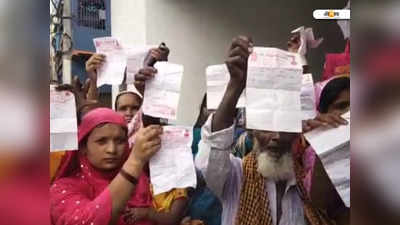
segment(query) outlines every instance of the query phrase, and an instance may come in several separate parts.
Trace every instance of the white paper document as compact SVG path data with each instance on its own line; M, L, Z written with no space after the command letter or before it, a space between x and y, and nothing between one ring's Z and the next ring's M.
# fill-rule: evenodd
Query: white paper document
M328 175L342 199L347 206L350 207L350 111L342 116L344 119L348 120L349 124L340 126L337 128L326 129L318 128L309 132L304 135L320 158L325 169Z
M192 128L179 126L164 126L161 138L162 143L161 148L151 159L149 164L150 166L150 177L153 187L154 195L167 192L174 188L184 188L191 187L195 188L197 183L196 175L193 158L191 147L193 137L192 134Z
M154 67L157 69L157 73L154 78L146 82L143 105L142 106L144 114L154 117L175 120L177 119L178 106L179 102L182 78L183 78L184 66L167 62L157 62Z
M307 65L307 62L305 56L307 52L308 48L316 48L322 43L323 39L324 38L320 38L316 40L315 39L314 35L313 30L312 28L306 28L303 26L300 27L292 31L291 33L299 33L300 35L300 46L298 50L298 54L300 54L301 61L302 65Z
M100 54L104 54L106 56L104 65L97 71L97 88L105 84L114 85L118 85L122 84L124 76L125 69L127 63L126 54L120 42L117 38L109 37L99 38L93 39L94 44L96 49L96 53Z
M51 88L50 91L50 152L69 150L77 150L78 148L77 121L76 114L75 96L71 92L65 91L58 92Z
M127 71L126 76L126 83L129 84L133 84L134 82L134 77L140 69L144 67L144 60L147 55L152 48L157 48L157 46L155 45L149 45L147 46L138 46L131 48L126 48L125 50L127 59L127 63L126 67Z
M314 85L312 74L304 74L302 79L301 96L300 94L301 102L301 107L303 116L302 119L305 120L311 119L315 118L317 114L316 107L316 101Z
M302 77L303 69L298 54L292 53L274 48L255 47L249 58L246 91L246 128L251 129L288 132L302 132L302 115L300 99L300 94L302 83Z
M228 69L225 63L218 65L214 65L206 67L207 90L207 109L217 109L223 97L227 87L230 77ZM238 108L245 107L245 92L243 92L238 101L236 107Z

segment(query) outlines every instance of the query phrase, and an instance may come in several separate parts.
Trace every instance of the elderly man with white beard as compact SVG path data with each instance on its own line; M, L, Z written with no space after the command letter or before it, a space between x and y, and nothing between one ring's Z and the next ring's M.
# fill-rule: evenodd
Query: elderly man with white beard
M318 172L319 176L312 181L319 183L318 187L324 189L317 198L316 204L304 187L302 181L304 174L301 151L304 141L302 144L301 134L255 130L248 131L253 141L253 150L242 160L232 155L232 151L235 123L235 106L246 85L247 71L247 60L252 51L253 43L249 37L239 36L232 41L226 62L230 75L230 80L222 101L215 113L210 116L202 129L202 140L199 145L199 152L196 158L196 165L204 174L208 186L219 198L223 204L222 225L303 225L348 224L347 220L343 223L336 218L335 211L343 207L343 203L325 172ZM337 126L346 122L339 116L333 115L322 115L304 123L303 130L323 126ZM323 170L319 160L317 158L316 169Z

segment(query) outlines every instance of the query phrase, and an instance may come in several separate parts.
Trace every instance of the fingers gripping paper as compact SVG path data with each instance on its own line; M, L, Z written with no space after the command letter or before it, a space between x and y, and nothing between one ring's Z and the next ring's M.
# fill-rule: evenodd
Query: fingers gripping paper
M127 63L126 56L125 52L118 39L110 37L99 38L93 39L94 44L96 49L96 53L103 54L106 56L105 62L102 67L98 70L97 79L97 88L105 84L116 85L120 85L123 81L125 68Z
M175 120L177 119L177 113L180 94L181 85L184 69L183 65L174 64L166 62L157 62L154 66L158 71L154 78L146 82L146 86L144 95L143 110L144 114L154 117Z
M150 177L154 190L154 195L155 195L169 191L174 188L196 187L196 175L191 148L192 138L192 129L188 127L174 126L164 126L161 138L162 143L161 148L150 160Z
M56 91L52 88L50 88L50 150L51 152L67 150L78 150L77 125L75 97L71 92L65 91L60 92Z
M274 48L269 48L255 47L249 58L246 91L246 128L251 129L288 132L302 132L302 127L301 122L302 116L300 98L300 94L302 83L302 73L303 69L299 59L299 55L278 49Z
M303 135L311 145L321 159L323 165L328 175L338 192L345 204L349 207L350 205L350 111L342 116L345 119L349 122L349 124L340 126L337 128L328 129L324 128L318 128Z
M227 87L230 77L229 72L225 64L218 65L213 65L206 68L207 88L207 109L217 109L223 97ZM244 91L239 99L238 103L237 103L236 107L240 108L245 106Z

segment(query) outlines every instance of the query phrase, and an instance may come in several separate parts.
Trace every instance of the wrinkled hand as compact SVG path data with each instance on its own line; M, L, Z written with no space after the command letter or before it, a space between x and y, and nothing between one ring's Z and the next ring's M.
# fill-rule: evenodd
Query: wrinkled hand
M303 133L305 133L319 127L336 128L341 125L347 125L348 121L342 118L340 115L331 113L327 113L325 114L321 114L317 115L314 119L303 121Z
M157 71L155 68L151 67L146 67L141 69L140 69L136 75L135 74L135 79L134 84L137 90L143 95L144 93L145 87L145 83L146 81L151 79L154 78L154 77L157 72Z
M123 215L123 218L125 222L129 224L133 224L138 221L144 219L148 218L151 208L128 208Z
M161 145L161 140L160 135L162 134L163 130L161 126L157 125L150 125L150 126L143 128L140 129L136 135L135 145L133 147L133 151L132 149L131 156L135 161L140 162L143 164L147 163L154 154L160 149Z
M101 54L94 54L86 61L85 65L86 71L89 77L92 81L97 81L97 70L101 67L102 67L105 61L106 56Z
M299 50L301 42L300 39L300 34L295 34L292 36L291 37L287 43L288 47L288 51L294 53L298 53L298 48Z
M230 83L236 87L240 87L241 90L243 90L246 84L247 74L247 70L248 58L252 51L253 45L252 39L248 37L244 36L238 36L232 40L232 42L228 54L228 56L225 62L228 68L230 75Z

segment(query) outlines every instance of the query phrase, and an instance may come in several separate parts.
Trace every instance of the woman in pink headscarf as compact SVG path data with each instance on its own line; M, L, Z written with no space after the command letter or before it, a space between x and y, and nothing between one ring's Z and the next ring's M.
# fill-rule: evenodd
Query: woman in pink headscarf
M350 106L350 78L347 76L335 76L325 81L316 83L314 86L316 99L316 108L318 112L317 119L307 121L306 123L304 133L310 130L319 125L315 123L335 121L334 122L337 126L342 125L347 123L340 115L348 111ZM316 154L313 148L310 146L304 150L304 154L302 154L305 167L306 174L304 180L304 185L308 192L311 193L312 179L314 170L314 166L316 161Z
M136 137L136 143L132 149L128 149L126 122L122 116L110 109L104 108L97 108L84 116L78 131L79 151L69 151L63 161L55 180L50 189L50 212L52 224L60 225L73 224L104 225L125 225L124 214L129 208L138 207L149 207L152 203L149 185L148 170L145 163L159 150L161 143L159 136L163 132L160 126L152 125L139 130ZM148 220L141 220L134 223L138 225L149 225L153 223Z

